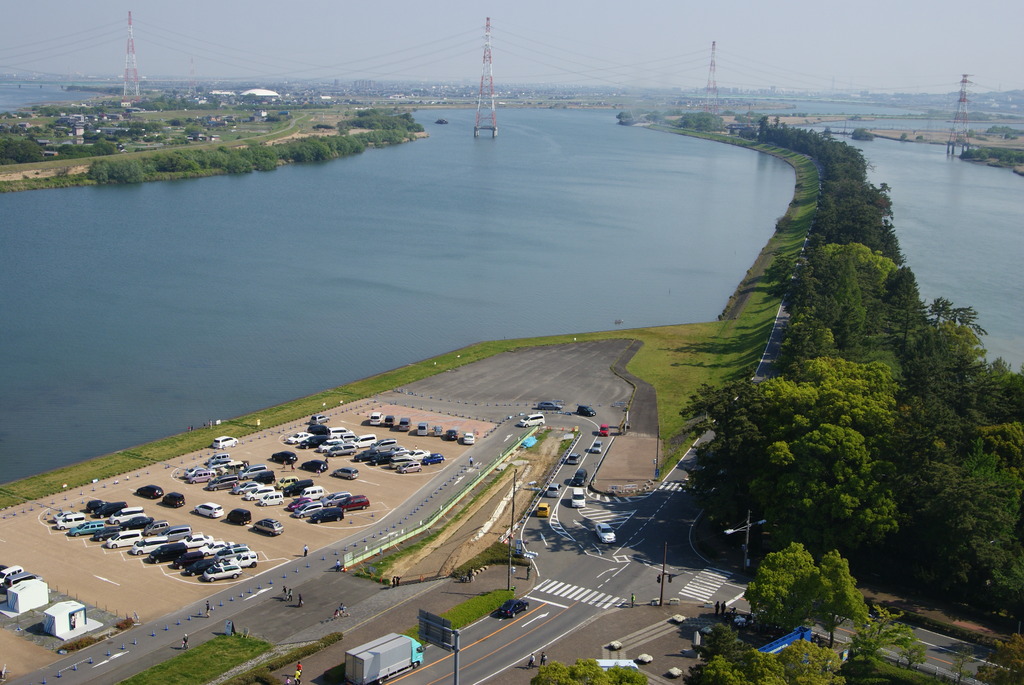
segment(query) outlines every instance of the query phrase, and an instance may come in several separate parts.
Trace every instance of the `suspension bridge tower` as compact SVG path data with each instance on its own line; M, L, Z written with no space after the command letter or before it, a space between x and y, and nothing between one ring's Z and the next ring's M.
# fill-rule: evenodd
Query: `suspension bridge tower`
M716 41L712 41L711 56L709 69L709 73L706 87L703 111L717 115L719 108L719 104L718 91L716 79Z
M968 79L970 74L963 74L960 84L960 91L957 108L947 145L947 155L956 154L956 149L959 145L961 153L970 147L969 141L968 102L968 86L972 84Z
M128 12L128 33L125 62L123 96L126 99L138 99L140 94L139 85L139 80L133 34L132 18L131 11Z
M479 137L481 130L490 130L492 137L497 137L498 130L496 120L491 49L490 17L486 21L482 71L480 82L474 131L474 137ZM488 114L482 111L485 106L485 98L489 98L489 123L487 122Z

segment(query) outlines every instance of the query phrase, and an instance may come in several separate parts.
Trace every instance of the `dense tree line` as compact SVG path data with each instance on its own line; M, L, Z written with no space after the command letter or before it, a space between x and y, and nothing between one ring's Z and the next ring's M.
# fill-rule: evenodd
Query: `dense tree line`
M692 486L711 518L727 527L752 512L779 545L799 541L817 558L835 549L861 567L979 607L1024 615L1024 511L1024 377L999 360L987 363L976 311L942 298L923 303L912 270L904 264L892 222L887 188L868 183L866 161L857 149L816 132L790 128L763 118L758 133L759 141L805 153L818 162L822 180L820 204L806 250L798 262L773 271L777 291L786 295L791 316L779 362L780 376L757 385L744 381L717 388L701 387L683 413L698 418L697 431L714 430L714 439L700 447Z
M376 110L370 110L355 118L354 127L375 129L351 135L316 136L292 140L281 144L231 148L227 147L170 150L143 157L94 161L87 176L99 184L122 184L169 178L182 178L226 173L230 174L272 170L282 163L319 162L361 153L369 146L396 144L408 140L423 129L408 115L392 116Z
M1024 164L1024 151L1001 148L978 147L964 150L961 155L961 159L981 161L994 160L1003 165L1010 166Z

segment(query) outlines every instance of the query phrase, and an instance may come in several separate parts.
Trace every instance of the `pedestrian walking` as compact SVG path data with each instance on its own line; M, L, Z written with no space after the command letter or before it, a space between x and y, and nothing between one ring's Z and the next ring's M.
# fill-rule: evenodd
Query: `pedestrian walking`
M527 667L532 669L535 665L535 656L532 652L531 654L528 661Z
M309 550L308 545L304 545L303 550L303 556L304 558L308 556L308 552Z
M541 654L540 661L540 665L542 666L546 665L547 661L547 657L546 652L542 651Z
M188 648L188 636L189 635L185 634L182 639L182 643L181 648L183 650L187 650Z
M301 593L298 596L298 607L302 607L304 603L303 600Z
M288 589L286 586L282 586L282 595L286 600L288 596Z
M715 605L715 616L718 616L720 612L720 602L716 600Z
M287 601L292 601L293 597L293 591L292 589L288 589L287 594Z
M474 460L472 456L470 457L469 458L469 466L472 468L474 464Z
M334 570L336 572L340 572L342 567L340 559L335 561Z
M635 593L631 593L630 598L630 604L631 608L635 607Z
M295 673L293 681L294 685L300 685L301 681L302 674L300 669L299 671L298 668Z
M210 615L211 610L211 606L209 601L206 601L205 609L205 613L206 617L209 617Z

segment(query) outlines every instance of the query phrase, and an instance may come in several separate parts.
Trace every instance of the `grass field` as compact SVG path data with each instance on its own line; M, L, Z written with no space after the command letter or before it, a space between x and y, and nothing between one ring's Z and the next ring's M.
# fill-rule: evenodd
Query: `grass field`
M240 437L318 412L324 405L334 406L364 398L513 349L603 339L634 339L644 342L628 366L630 372L652 384L657 391L660 432L669 463L683 442L686 420L680 413L691 395L702 383L715 384L751 376L766 344L780 301L769 293L763 271L776 259L794 259L812 222L819 182L814 164L801 155L724 136L700 136L742 146L783 158L796 168L797 178L793 201L775 233L739 285L725 313L718 321L702 323L484 342L312 395L223 422L220 433ZM211 439L207 430L185 433L0 486L0 508L12 506L80 486L205 448ZM682 133L677 129L665 129L672 133Z
M245 663L271 649L271 644L261 640L236 635L232 636L219 636L203 644L181 652L176 656L121 682L128 685L191 685L208 682L238 665Z

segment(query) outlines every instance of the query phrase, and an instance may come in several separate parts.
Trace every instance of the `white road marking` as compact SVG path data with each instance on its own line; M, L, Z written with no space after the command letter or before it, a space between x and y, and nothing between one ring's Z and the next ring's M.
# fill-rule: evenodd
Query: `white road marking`
M120 586L120 584L103 577L94 574L94 578L95 577L105 582L107 582L113 584L117 586Z
M535 617L529 621L525 622L522 626L523 627L530 625L533 621L539 620L548 616L550 612L546 612L542 614Z
M531 595L527 595L528 599L550 605L565 609L569 607L566 605L560 604L547 600L539 598L534 597Z
M103 661L95 663L92 668L96 668L105 664L128 653L129 650L111 654L111 656Z
M244 598L243 601L247 601L251 599L255 598L259 595L270 591L270 587L264 588L259 590Z

